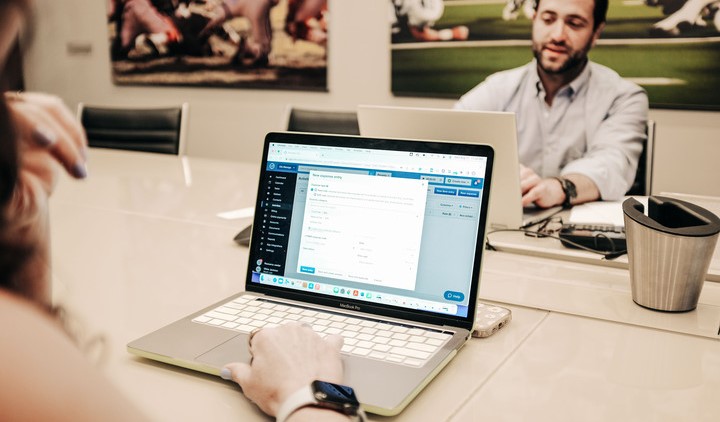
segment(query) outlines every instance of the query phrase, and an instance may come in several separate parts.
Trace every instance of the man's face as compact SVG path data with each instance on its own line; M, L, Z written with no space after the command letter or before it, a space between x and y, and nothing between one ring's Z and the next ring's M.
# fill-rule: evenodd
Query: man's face
M593 16L594 0L541 0L533 19L532 42L533 53L541 69L550 74L561 74L574 69L585 61L588 52L597 39L604 25L600 25L597 30L593 30Z

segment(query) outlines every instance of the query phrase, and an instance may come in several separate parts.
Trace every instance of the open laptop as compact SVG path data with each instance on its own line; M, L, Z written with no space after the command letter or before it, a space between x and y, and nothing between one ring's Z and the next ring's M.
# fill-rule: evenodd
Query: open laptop
M210 306L127 344L129 352L140 356L216 375L228 362L248 360L247 337L254 327L271 326L293 320L310 324L320 335L339 334L345 338L343 349L346 383L354 388L366 411L386 415L398 414L456 354L470 337L474 322L494 156L492 148L485 145L447 143L285 132L268 134L265 140L244 292Z
M535 207L522 207L519 174L519 164L515 115L507 112L489 112L446 109L360 105L357 110L361 135L400 138L479 143L490 145L495 151L495 157L493 192L489 208L488 225L494 229L513 229L527 227L542 221L561 210L560 206L547 209L542 209Z

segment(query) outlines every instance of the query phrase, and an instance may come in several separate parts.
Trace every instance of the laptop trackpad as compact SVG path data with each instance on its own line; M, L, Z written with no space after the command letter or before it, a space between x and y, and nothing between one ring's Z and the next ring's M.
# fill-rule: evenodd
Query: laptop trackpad
M229 363L236 362L250 362L250 355L248 351L248 335L238 335L214 348L204 353L196 358L196 361L205 363L220 368Z

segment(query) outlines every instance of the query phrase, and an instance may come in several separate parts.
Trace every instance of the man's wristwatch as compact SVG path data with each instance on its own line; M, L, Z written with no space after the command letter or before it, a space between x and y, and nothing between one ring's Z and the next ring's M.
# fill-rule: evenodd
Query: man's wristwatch
M577 192L575 184L570 180L566 178L560 177L555 177L560 183L563 191L565 195L565 199L562 204L563 208L569 208L572 206L572 202L577 196Z
M301 408L309 406L324 408L334 410L344 414L357 421L365 421L365 415L356 397L353 389L347 386L316 380L309 386L303 388L290 395L280 407L277 413L276 422L285 422L290 415Z

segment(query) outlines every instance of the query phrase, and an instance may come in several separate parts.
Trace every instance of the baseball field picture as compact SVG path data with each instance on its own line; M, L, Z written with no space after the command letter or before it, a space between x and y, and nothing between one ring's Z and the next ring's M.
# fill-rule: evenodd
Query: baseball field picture
M119 85L151 85L278 89L327 91L327 0L107 0L109 36L113 82Z
M392 48L392 91L394 95L403 96L458 98L494 72L521 66L532 60L531 43L531 20L534 5L532 0L387 0L391 9ZM610 0L606 26L597 44L589 53L590 60L607 66L646 89L652 107L669 108L719 110L720 103L720 0Z

